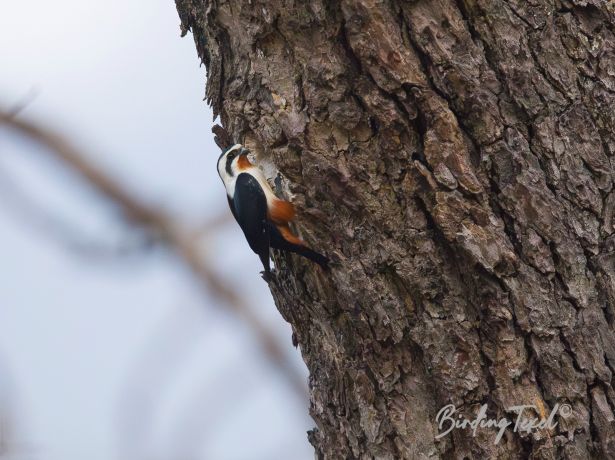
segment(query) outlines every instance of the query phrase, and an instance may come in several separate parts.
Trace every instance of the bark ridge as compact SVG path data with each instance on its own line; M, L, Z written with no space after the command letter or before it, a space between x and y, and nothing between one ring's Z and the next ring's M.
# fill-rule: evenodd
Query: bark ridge
M300 212L298 228L309 245L325 250L334 261L328 275L296 258L275 258L283 273L271 292L281 313L291 324L310 372L311 412L317 427L308 435L320 458L615 458L615 395L613 391L615 279L614 161L615 141L615 8L612 2L593 0L434 0L238 1L176 0L184 32L192 30L197 49L208 70L206 96L227 129L279 172L284 192L292 195ZM493 444L495 430L458 430L436 441L436 411L450 402L470 418L485 403L492 418L512 417L509 407L528 403L547 413L556 403L571 405L572 416L560 419L556 429L506 434L499 444Z

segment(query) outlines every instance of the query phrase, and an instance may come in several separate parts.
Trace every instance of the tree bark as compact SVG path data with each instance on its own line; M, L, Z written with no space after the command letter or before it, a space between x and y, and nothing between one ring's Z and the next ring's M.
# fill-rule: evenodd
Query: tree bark
M612 2L596 0L452 0L230 1L176 0L184 32L190 29L208 73L206 98L229 131L256 153L283 195L292 198L299 211L297 229L311 246L328 254L334 260L330 274L293 256L275 254L280 273L271 288L278 310L291 325L310 373L311 411L317 427L308 434L319 458L576 458L615 458L615 393L612 386L615 366L615 234L613 176L615 164L615 8ZM572 416L556 416L557 427L522 433L508 429L499 444L493 443L497 429L456 430L437 440L436 414L448 403L472 420L484 403L489 418L517 419L511 407L530 403L538 408L526 415L545 415L557 404L571 404Z

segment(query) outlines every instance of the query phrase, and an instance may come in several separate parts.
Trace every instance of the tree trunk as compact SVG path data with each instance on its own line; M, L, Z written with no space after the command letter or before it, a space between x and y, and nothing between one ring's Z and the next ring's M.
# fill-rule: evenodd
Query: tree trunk
M319 458L615 458L615 393L612 386L615 363L615 234L613 178L615 143L615 6L602 0L454 0L228 1L176 0L184 31L192 30L200 56L208 68L207 98L228 130L257 154L283 193L293 199L299 211L297 229L311 246L328 254L334 260L330 274L293 256L275 255L280 272L271 289L281 315L290 322L310 372L311 412L317 427L308 434ZM516 420L515 405L535 405L523 415L546 416L557 405L570 404L573 414L556 414L557 427L515 433L511 426L496 445L497 428L458 429L438 439L437 412L451 403L471 421L485 403L488 418Z

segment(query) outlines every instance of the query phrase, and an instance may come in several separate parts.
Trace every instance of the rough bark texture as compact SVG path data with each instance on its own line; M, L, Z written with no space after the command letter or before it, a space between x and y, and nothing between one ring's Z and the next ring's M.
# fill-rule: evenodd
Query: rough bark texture
M322 0L222 1L176 0L184 30L191 30L208 71L207 98L227 128L280 173L283 193L291 194L300 212L298 229L311 245L328 253L335 262L329 275L296 258L275 256L281 272L271 291L281 313L291 324L310 372L311 412L317 427L308 435L320 458L615 458L615 338L613 327L615 300L614 170L615 166L615 5L601 0L436 0L432 1ZM557 403L570 403L574 412L554 429L506 435L498 445L493 444L495 430L458 431L437 441L436 412L449 402L470 416L485 402L491 417L503 417L510 406L532 403L548 411Z

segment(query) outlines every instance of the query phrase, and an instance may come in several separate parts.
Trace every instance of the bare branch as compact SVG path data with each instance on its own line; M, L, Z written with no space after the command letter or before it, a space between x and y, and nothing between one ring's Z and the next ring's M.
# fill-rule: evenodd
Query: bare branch
M37 98L39 94L39 90L33 87L26 93L14 104L10 108L7 112L10 116L14 117L21 112L26 108Z
M87 234L84 230L77 228L76 224L60 218L48 210L26 193L4 168L0 166L0 198L17 219L23 222L33 230L38 232L48 238L52 238L60 243L69 251L83 257L95 257L100 260L124 258L142 254L152 248L155 243L156 236L149 232L143 232L136 237L125 238L121 241L101 241L96 236Z

